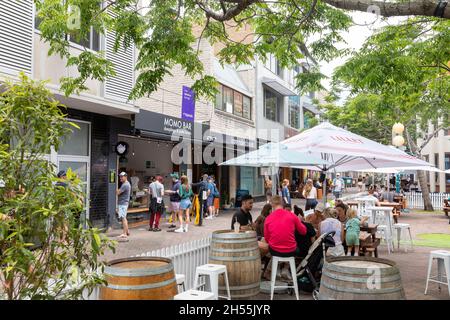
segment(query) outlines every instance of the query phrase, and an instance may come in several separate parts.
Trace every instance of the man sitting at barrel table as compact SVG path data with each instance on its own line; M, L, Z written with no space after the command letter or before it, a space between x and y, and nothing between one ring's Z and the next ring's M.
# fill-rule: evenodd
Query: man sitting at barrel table
M305 235L307 231L306 227L298 218L295 214L290 211L283 209L283 204L281 196L273 196L271 201L273 212L266 218L264 226L264 233L265 239L269 246L269 250L272 256L289 257L298 255L297 243L295 237L295 230L301 235Z

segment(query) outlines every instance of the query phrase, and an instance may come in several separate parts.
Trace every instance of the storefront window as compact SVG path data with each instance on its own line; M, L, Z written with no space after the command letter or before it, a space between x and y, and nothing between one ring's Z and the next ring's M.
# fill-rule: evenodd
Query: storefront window
M251 97L246 96L239 92L225 86L219 85L218 89L219 91L216 95L215 104L215 108L219 110L234 114L247 119L251 119Z
M249 97L245 96L243 96L243 117L249 119L251 119L251 99Z
M71 127L72 133L67 136L62 142L58 153L62 155L66 155L89 156L89 138L90 134L89 130L90 126L88 123L82 122L74 122L79 126L79 130L78 128Z
M241 167L240 170L240 189L249 190L249 193L253 196L263 195L263 181L261 176L259 176L258 172L258 168L248 167Z
M299 129L300 128L299 117L300 113L299 98L298 96L293 96L289 97L289 125L295 129Z
M225 111L229 113L233 113L233 90L229 88L225 87L223 87L223 93L224 105Z
M310 112L305 110L304 113L304 128L307 129L311 127L310 121L314 118L314 114Z
M267 119L274 121L278 121L278 99L276 95L270 91L266 89L264 89L264 114Z
M243 96L241 93L234 91L234 111L233 113L239 116L242 116L243 114Z
M215 103L215 107L220 110L223 110L224 106L223 101L223 87L224 86L220 85L218 87L218 93L216 95Z

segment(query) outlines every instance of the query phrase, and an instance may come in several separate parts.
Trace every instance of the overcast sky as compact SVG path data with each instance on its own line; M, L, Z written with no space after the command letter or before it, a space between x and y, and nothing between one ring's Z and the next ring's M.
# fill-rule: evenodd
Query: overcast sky
M349 15L351 15L356 25L352 26L349 31L342 34L347 43L339 43L337 48L349 48L355 50L359 50L365 41L374 31L382 26L395 23L399 21L399 18L392 18L381 20L375 15L370 13L358 12L354 12ZM344 57L333 60L328 63L324 62L320 62L322 72L330 78L335 68L343 64L349 57ZM323 83L328 90L330 86L330 82L327 78ZM341 101L346 98L346 93L342 92Z

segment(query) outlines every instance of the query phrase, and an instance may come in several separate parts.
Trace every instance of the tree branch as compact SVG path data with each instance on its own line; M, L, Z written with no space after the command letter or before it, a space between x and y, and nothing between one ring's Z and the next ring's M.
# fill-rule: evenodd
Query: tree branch
M334 7L346 10L350 10L368 12L368 8L372 6L379 8L379 12L372 12L378 14L384 17L401 16L433 16L437 5L437 2L433 0L422 0L403 2L390 2L366 0L322 0L326 3ZM441 18L450 19L450 6L447 6Z

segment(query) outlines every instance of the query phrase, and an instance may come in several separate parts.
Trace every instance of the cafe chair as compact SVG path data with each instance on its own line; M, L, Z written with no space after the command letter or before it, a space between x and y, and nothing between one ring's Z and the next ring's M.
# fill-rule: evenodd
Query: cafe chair
M200 287L199 280L201 276L206 276L207 280L206 284L207 286L207 290L214 294L214 300L218 300L218 298L226 298L227 300L231 300L231 296L230 291L226 266L225 265L211 264L206 264L197 267L196 269L195 278L194 289L198 289ZM227 297L220 296L218 295L219 287L219 275L223 274L227 293Z
M442 250L436 250L430 252L428 268L426 285L425 292L425 296L427 294L429 282L434 282L438 283L439 290L441 290L441 284L447 285L448 290L450 296L450 251ZM438 273L434 276L431 275L432 264L435 259L437 260ZM443 275L445 271L445 276ZM443 281L445 277L445 282Z
M275 288L294 288L296 299L299 300L299 294L298 287L296 270L295 263L295 257L284 257L272 256L272 260L271 281L271 300L273 300L273 297ZM293 283L293 286L287 285L280 286L276 286L276 280L278 265L281 262L288 262L290 267L291 274Z

